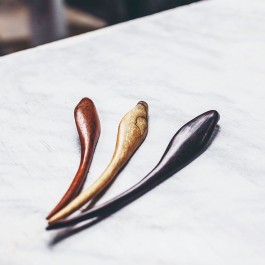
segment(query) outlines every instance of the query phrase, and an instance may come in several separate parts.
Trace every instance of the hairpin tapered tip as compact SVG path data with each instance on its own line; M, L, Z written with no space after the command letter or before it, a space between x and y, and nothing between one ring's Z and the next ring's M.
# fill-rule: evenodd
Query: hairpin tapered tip
M59 222L57 223L48 224L46 228L47 231L56 229L61 227L60 223Z
M45 230L49 231L50 229L51 231L51 228L49 224L48 226L46 226Z
M55 210L51 211L46 217L46 220L49 220L56 212L53 211Z

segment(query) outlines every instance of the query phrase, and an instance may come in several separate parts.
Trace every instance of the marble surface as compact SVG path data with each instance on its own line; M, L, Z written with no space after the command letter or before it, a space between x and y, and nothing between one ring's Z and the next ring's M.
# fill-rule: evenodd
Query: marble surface
M0 264L161 264L245 265L265 263L265 173L264 158L265 142L264 138L265 64L265 2L261 0L211 0L197 3L48 45L0 58L0 203L1 207L0 232ZM187 167L132 204L96 225L58 231L45 231L45 216L59 200L70 183L79 164L80 147L73 117L73 109L80 99L86 96L92 98L97 106L102 126L102 132L86 183L86 187L100 174L111 158L115 143L118 124L122 116L140 100L148 101L150 109L150 129L146 140L100 202L107 200L137 182L156 164L172 136L182 125L199 114L210 109L217 109L221 116L216 136L208 150Z

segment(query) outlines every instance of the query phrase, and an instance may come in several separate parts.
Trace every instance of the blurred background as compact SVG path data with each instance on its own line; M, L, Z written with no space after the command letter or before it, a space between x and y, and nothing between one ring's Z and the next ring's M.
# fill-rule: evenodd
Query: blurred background
M54 41L76 35L95 30L115 24L155 13L183 5L198 1L199 0L0 0L0 56Z

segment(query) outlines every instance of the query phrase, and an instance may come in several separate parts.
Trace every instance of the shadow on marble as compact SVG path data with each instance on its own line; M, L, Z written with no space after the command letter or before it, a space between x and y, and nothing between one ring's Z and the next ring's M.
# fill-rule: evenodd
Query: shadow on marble
M51 248L65 239L66 239L80 232L93 226L102 221L107 217L111 215L106 215L108 216L102 216L98 218L90 219L89 222L81 226L74 228L67 228L62 231L57 233L54 238L50 241L48 245Z
M131 203L137 199L137 198L134 199L124 204L110 213L102 216L91 219L88 219L88 223L85 223L84 225L76 227L77 228L67 228L62 231L57 233L53 239L49 242L49 247L52 247L64 240L86 229L88 229L92 227L118 211L127 205ZM207 145L190 163L203 153L210 147L220 132L220 126L218 125L217 124L212 135ZM89 203L88 208L92 208L95 204L106 191L106 188L101 194ZM149 191L159 185L166 180L166 179L162 181L155 184L154 186L150 187ZM169 177L168 178L172 177L179 172L176 172L175 174ZM179 171L186 166L185 164ZM112 185L114 181L112 181L111 185Z

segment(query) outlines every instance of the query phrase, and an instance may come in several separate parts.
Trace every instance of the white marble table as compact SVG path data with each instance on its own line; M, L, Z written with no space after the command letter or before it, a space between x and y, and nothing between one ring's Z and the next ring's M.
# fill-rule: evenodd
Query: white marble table
M0 264L153 264L163 264L244 265L265 263L265 167L264 163L265 133L264 115L265 87L265 0L213 0L201 2L59 42L0 58L0 212ZM146 140L119 176L101 201L105 201L138 181L156 164L172 136L180 126L202 112L212 109L219 110L221 117L219 131L209 149L190 165L135 202L100 223L82 230L45 232L45 216L59 199L69 185L78 166L80 149L73 117L73 109L80 99L86 96L92 98L97 106L102 126L102 132L87 180L86 187L99 175L110 159L114 148L118 123L125 112L132 108L140 100L147 100L150 108L150 129Z

